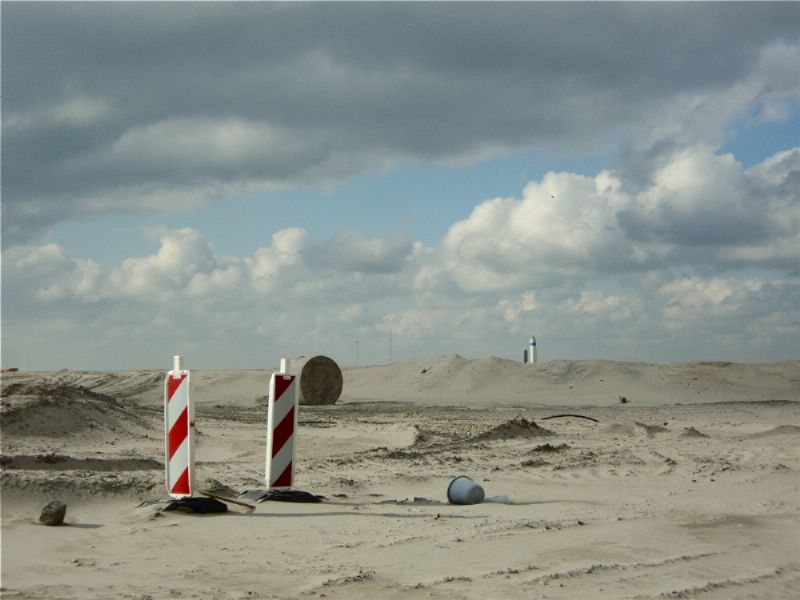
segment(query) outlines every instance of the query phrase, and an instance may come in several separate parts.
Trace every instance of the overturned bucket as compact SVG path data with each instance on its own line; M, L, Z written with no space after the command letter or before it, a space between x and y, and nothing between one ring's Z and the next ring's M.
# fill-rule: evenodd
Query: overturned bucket
M483 488L467 476L459 476L452 480L449 485L447 491L447 495L449 503L466 505L469 504L475 504L483 502L485 495Z

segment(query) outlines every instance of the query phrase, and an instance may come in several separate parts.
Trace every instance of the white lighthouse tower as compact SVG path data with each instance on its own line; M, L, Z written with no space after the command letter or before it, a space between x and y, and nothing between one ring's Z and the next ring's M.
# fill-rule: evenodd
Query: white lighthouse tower
M528 364L535 364L538 362L537 347L536 340L535 336L531 336L529 343L527 355L527 360Z

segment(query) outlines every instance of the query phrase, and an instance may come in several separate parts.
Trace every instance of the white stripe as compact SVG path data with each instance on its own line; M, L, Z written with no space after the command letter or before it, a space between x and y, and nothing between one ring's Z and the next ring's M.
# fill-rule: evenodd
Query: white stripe
M276 403L274 399L275 395L275 380L281 374L273 374L270 380L269 390L270 400L268 406L268 423L266 457L266 483L271 488L273 481L279 477L294 458L294 440L297 422L297 414L296 405L297 399L296 390L297 378L295 377L291 384L287 387ZM292 434L286 441L284 445L273 460L272 456L273 448L273 431L290 412L295 407L294 418L292 424Z
M168 477L167 486L168 490L171 490L189 464L189 435L183 441L169 462L168 469Z
M267 480L271 488L274 481L279 477L294 458L294 434L288 438L284 445L273 459L268 461Z
M270 402L270 412L272 412L272 421L271 428L273 429L282 422L285 417L295 405L296 399L296 386L295 388L296 378L286 389L280 398L276 402L274 401ZM272 388L274 394L274 385Z
M188 378L188 373L179 386L175 391L171 399L167 399L166 394L165 396L167 415L167 432L171 429L177 420L189 403L189 396L188 392L189 388ZM171 377L171 372L168 376Z

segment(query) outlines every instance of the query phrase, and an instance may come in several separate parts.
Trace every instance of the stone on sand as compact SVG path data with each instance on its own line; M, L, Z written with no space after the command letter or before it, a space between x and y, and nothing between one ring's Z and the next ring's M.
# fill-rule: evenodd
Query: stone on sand
M66 514L67 505L63 502L57 500L53 500L48 503L42 510L39 521L48 526L55 526L62 525Z

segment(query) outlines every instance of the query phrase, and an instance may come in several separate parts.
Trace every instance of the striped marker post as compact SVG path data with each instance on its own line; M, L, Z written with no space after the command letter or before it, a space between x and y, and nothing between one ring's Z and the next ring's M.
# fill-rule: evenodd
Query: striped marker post
M269 490L287 490L292 487L294 478L295 432L297 428L297 392L296 377L285 373L284 361L280 372L272 374L269 385L268 424L266 456L266 482Z
M174 498L191 497L193 485L193 443L191 429L193 418L189 393L189 370L182 370L182 361L180 356L174 356L174 369L167 373L165 385L165 455L167 492Z

